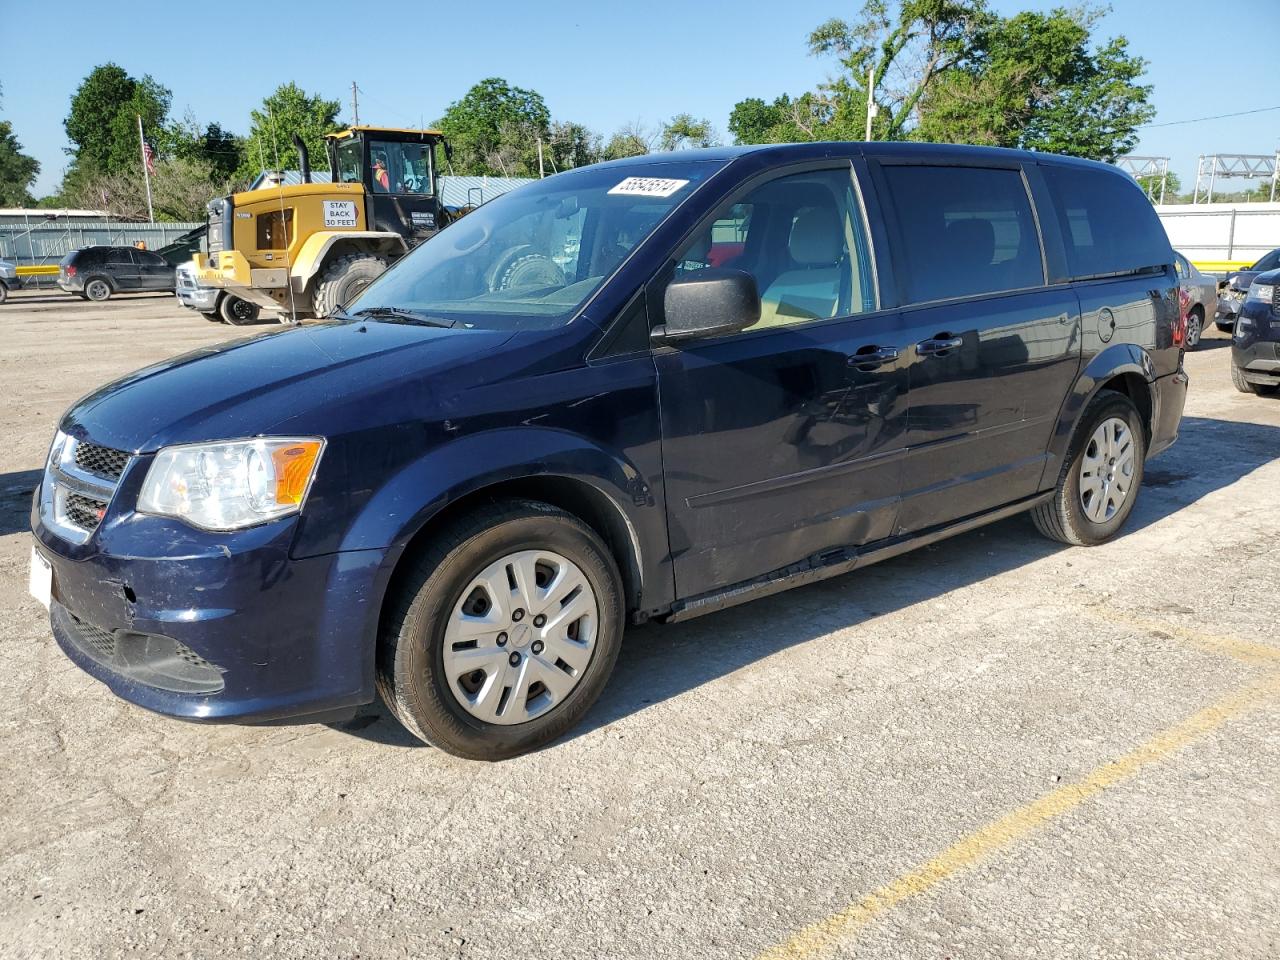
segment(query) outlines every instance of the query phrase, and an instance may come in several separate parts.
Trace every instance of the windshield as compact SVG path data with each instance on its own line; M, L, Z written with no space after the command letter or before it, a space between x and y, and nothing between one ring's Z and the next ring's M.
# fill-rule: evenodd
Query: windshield
M1265 255L1249 269L1260 272L1270 271L1280 265L1280 247Z
M420 246L367 288L348 308L349 313L392 307L470 327L513 329L554 327L568 321L623 260L682 201L722 165L719 161L687 161L584 169L561 174L523 187L483 205Z

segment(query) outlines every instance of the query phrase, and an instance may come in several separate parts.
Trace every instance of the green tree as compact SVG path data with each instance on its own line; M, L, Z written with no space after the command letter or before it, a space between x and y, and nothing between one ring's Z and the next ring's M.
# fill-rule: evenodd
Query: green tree
M187 113L182 120L168 124L157 136L155 146L160 155L207 166L214 180L231 181L245 160L244 140L225 130L216 121L202 126L192 113Z
M1180 178L1173 171L1169 171L1164 184L1164 203L1179 203L1179 195L1182 189ZM1156 175L1140 176L1135 178L1144 191L1156 202L1160 201L1161 191L1161 177Z
M613 160L644 155L652 151L659 137L640 121L635 121L625 125L615 132L604 145L601 160Z
M339 101L308 93L291 81L282 85L265 98L260 108L251 111L251 123L249 135L243 142L242 158L236 171L236 178L248 182L264 169L297 169L301 160L291 140L296 133L308 147L313 167L323 168L326 164L325 135L339 130L338 116L341 108ZM219 127L217 135L225 137Z
M512 86L500 78L488 78L472 86L463 97L449 106L437 125L450 141L453 152L452 166L458 174L514 176L537 176L537 143L540 138L545 144L550 138L550 113L541 95L535 91Z
M865 133L869 70L874 67L874 99L878 112L873 123L873 137L1014 146L1111 160L1133 148L1139 127L1151 117L1150 88L1139 83L1147 64L1130 53L1123 36L1092 47L1093 30L1102 14L1088 7L1019 13L1005 19L989 11L984 0L905 0L893 7L885 0L867 0L856 21L828 20L809 35L810 54L835 57L841 69L832 80L794 99L784 95L770 104L757 98L739 102L730 118L730 130L739 142L861 139Z
M63 123L72 146L68 151L72 159L66 178L70 182L98 173L114 173L141 166L141 158L137 118L141 117L146 135L151 139L160 132L167 116L171 101L171 92L148 75L136 80L114 62L94 68L79 86L71 101L70 112Z
M551 122L546 144L552 171L559 171L587 165L599 161L602 151L602 137L582 124L566 121Z
M22 152L22 146L14 134L10 121L0 121L0 207L19 207L30 206L34 201L29 191L39 173L40 165L34 158Z
M719 144L718 135L709 120L696 118L686 112L673 117L662 126L659 137L660 150L669 151L689 148L713 146Z

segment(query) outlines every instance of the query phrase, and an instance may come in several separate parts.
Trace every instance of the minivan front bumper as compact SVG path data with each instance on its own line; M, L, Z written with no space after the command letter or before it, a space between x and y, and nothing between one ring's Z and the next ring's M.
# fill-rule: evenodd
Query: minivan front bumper
M203 534L175 521L135 515L105 519L114 552L104 551L97 532L83 545L70 544L41 520L38 490L31 517L38 552L52 567L51 629L60 647L72 661L124 699L158 713L189 720L247 722L341 718L374 698L373 663L384 550L351 551L301 559L288 556L296 523L288 520L234 533Z

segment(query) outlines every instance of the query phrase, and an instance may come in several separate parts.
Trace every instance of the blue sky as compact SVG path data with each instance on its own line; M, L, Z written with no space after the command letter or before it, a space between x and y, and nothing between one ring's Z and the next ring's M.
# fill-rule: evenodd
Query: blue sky
M572 119L607 133L632 120L654 125L680 111L709 118L724 134L730 109L740 98L802 92L827 77L834 65L806 55L806 32L828 17L856 15L862 0L708 0L625 4L552 0L535 3L495 0L472 7L456 4L313 2L294 5L130 1L118 7L128 15L102 17L99 3L65 0L58 5L59 28L46 34L39 7L20 0L0 0L0 18L7 26L0 56L1 117L11 121L22 144L43 164L37 194L54 189L66 162L63 121L72 91L93 66L113 59L134 75L149 73L173 91L174 110L245 133L249 111L277 84L291 80L348 104L352 79L361 86L361 121L403 126L434 119L476 80L492 75L541 92L556 119ZM1149 64L1157 124L1280 105L1280 59L1262 37L1275 36L1277 0L1257 0L1213 6L1189 0L1117 0L1095 35L1124 34ZM1244 118L1150 128L1135 152L1167 156L1189 189L1199 153L1270 153L1280 147L1280 109ZM993 0L1001 13L1055 5ZM1262 53L1248 54L1249 24L1258 24ZM307 15L285 18L291 6Z

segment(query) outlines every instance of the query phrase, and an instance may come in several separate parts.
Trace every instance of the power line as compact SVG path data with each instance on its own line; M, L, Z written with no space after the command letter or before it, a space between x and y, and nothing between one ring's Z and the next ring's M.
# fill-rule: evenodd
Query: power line
M1180 125L1232 118L1279 110L1280 105L1218 115L1208 116L1197 118L1140 125L1137 129L1147 129Z

